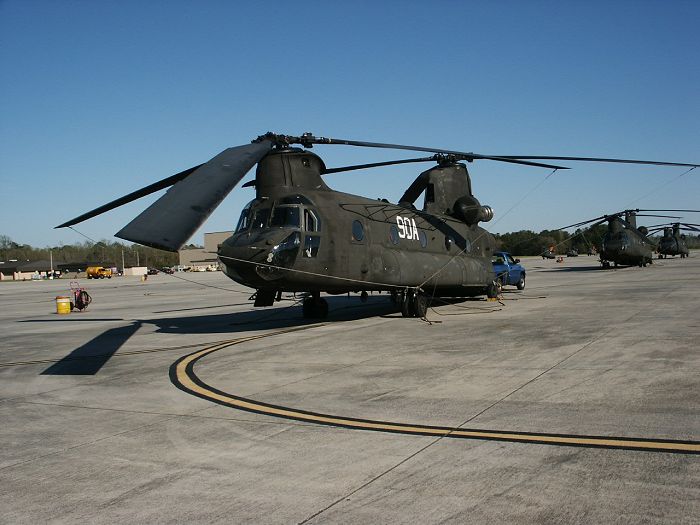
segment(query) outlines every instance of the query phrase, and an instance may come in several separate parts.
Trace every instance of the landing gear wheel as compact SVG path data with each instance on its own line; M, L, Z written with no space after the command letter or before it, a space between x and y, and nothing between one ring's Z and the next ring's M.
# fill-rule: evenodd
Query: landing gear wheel
M423 292L415 292L412 290L399 292L399 298L401 309L402 317L415 317L422 318L426 316L429 303L428 297Z
M303 317L306 319L322 319L327 317L328 313L328 304L326 300L317 296L305 298L303 305Z
M428 306L428 298L424 293L418 292L413 296L414 309L414 313L415 317L422 318L426 317Z
M402 291L399 296L401 311L403 317L415 317L414 301L412 299L412 292Z
M524 290L525 288L525 276L523 275L521 275L519 280L516 286L518 290Z

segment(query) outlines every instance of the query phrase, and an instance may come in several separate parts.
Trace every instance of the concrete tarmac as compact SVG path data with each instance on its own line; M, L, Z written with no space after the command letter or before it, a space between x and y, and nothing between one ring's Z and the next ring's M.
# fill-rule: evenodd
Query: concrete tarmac
M301 320L301 308L291 296L267 309L253 309L249 291L219 273L190 273L80 282L94 299L86 312L56 315L55 296L67 294L70 280L0 283L0 518L3 523L610 523L698 523L700 519L700 455L694 453L700 440L700 256L688 258L655 261L651 267L602 270L593 257L566 258L563 263L535 258L523 260L528 272L525 292L507 286L501 302L476 300L434 305L425 320L402 318L381 294L362 304L357 297L330 297L330 318L316 324ZM626 448L623 443L651 443L649 451ZM490 439L472 439L472 432L494 431ZM555 436L549 444L535 443L544 436Z

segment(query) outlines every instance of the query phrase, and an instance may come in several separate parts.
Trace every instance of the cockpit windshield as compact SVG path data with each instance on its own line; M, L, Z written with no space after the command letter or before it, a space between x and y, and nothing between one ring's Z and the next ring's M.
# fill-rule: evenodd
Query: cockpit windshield
M252 230L258 230L263 229L267 227L268 221L270 214L270 208L263 208L255 211L255 213L251 224Z
M271 227L287 227L300 228L300 213L299 206L289 205L282 205L274 208L270 224Z

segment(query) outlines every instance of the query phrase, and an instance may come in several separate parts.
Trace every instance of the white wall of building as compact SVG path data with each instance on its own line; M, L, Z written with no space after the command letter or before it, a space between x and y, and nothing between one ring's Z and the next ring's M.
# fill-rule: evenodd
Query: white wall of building
M142 267L138 267L125 268L124 271L124 276L137 276L139 277L147 274L147 267Z

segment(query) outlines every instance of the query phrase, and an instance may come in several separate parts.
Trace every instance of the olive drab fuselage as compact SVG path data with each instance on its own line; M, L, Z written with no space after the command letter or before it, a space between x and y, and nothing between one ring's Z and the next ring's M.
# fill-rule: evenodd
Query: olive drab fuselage
M685 236L680 233L680 225L676 224L672 227L668 227L664 228L664 233L658 244L658 253L662 255L671 256L679 255L686 258L689 254L689 250L685 241Z
M648 239L644 230L636 229L636 216L632 211L626 214L625 220L631 227L626 227L615 215L609 219L608 230L603 238L601 247L600 258L604 266L610 262L623 265L645 265L651 262L653 255L652 250L653 246Z
M422 174L424 187L429 189L424 210L417 210L408 201L397 204L334 191L327 186L321 176L325 166L321 159L309 151L291 148L271 152L258 165L255 182L256 197L243 211L235 233L220 245L218 254L226 274L235 281L255 289L270 291L339 293L365 291L391 291L406 287L421 287L426 293L436 296L470 296L484 294L495 278L491 262L491 255L496 246L493 236L477 224L479 220L488 220L493 215L489 207L480 207L473 197L466 169L461 163L451 167L467 180L455 183L469 190L460 203L455 203L461 195L442 195L440 191L450 191L449 182L432 185L429 180L446 180L441 166ZM451 214L438 214L435 208L440 206Z

